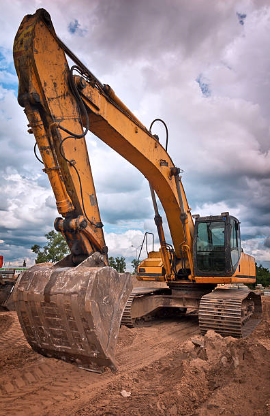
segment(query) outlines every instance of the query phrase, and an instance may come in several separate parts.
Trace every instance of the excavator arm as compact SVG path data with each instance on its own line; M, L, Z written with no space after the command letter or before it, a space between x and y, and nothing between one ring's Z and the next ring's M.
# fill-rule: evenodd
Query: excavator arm
M65 219L56 219L55 228L62 232L68 242L75 265L95 251L106 253L106 249L91 170L85 142L85 135L88 129L135 166L147 179L160 200L165 211L173 243L176 258L187 257L190 269L193 270L193 257L192 253L194 225L179 174L181 170L176 167L167 152L159 142L123 104L108 85L102 85L56 36L50 17L45 10L41 9L34 15L25 17L17 34L14 45L14 59L20 83L18 101L25 109L31 129L35 136L45 167L44 171L48 174L55 195L58 211ZM159 230L162 258L167 278L173 278L174 273L170 263L160 217L156 216L156 222ZM65 52L74 59L76 64L69 70Z
M77 264L96 251L106 254L106 249L93 179L86 146L85 137L87 130L83 129L81 113L81 109L69 85L69 79L71 75L63 49L58 45L53 36L54 31L47 12L41 10L32 16L26 16L21 25L14 42L14 59L19 79L18 101L25 108L25 112L29 122L29 132L34 134L44 165L44 171L48 175L55 197L58 211L65 219L57 219L55 225L57 230L62 232L66 239L73 256L74 263Z

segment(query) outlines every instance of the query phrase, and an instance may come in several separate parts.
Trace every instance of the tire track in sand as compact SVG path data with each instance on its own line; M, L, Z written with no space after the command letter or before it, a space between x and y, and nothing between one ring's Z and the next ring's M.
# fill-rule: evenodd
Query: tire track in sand
M114 374L108 371L100 375L88 372L59 360L49 359L38 354L30 365L25 364L20 368L12 369L0 379L0 399L1 405L0 416L5 415L19 416L55 414L60 413L82 403L98 393L112 381L116 381L125 374L144 367L169 354L174 347L182 343L192 335L198 333L197 323L187 317L177 321L162 321L154 322L152 326L120 329L120 338L125 336L125 331L132 336L132 342L128 345L117 349L116 356L118 364L118 372ZM0 339L0 359L8 348L12 348L15 353L23 346L28 345L21 330L18 320L14 319L12 326Z

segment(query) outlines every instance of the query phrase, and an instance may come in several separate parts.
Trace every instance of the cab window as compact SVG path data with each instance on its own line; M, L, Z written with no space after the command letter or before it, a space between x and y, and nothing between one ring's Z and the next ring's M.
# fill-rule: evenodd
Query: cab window
M198 224L197 245L197 268L202 272L207 272L212 273L225 271L225 222L221 221L212 222L208 222L203 222Z
M239 223L233 219L231 218L230 222L231 228L231 236L230 240L231 252L231 260L233 267L234 268L235 268L240 258L241 252L240 233Z

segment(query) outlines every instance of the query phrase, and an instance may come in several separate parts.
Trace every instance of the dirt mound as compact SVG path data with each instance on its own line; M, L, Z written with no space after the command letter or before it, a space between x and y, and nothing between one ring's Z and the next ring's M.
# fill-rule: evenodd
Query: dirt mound
M266 415L270 407L269 393L270 389L270 353L263 345L249 340L236 340L232 338L223 338L214 332L210 331L203 337L193 338L164 359L156 361L153 365L146 367L135 373L124 375L118 382L108 385L106 393L102 392L96 399L96 404L92 403L76 412L76 416L84 416L89 414L102 415L106 414L115 415L125 414L132 415L151 415L155 414L168 415L243 415ZM123 392L128 392L128 397L123 396Z
M184 373L179 387L183 391L182 386L187 387L186 395L196 387L196 402L194 402L195 407L203 404L198 414L208 415L210 409L213 414L243 414L247 415L266 414L270 405L269 397L270 387L270 351L265 348L260 342L250 339L240 340L229 337L224 338L212 331L208 331L204 337L199 337L187 342L183 348L188 357L184 362ZM249 395L249 390L252 386L253 393ZM260 395L256 395L256 390L260 391ZM192 412L191 408L184 410ZM196 375L194 383L194 374Z
M224 338L210 330L204 337L193 338L164 359L158 360L152 365L144 368L137 372L125 375L118 381L107 386L106 395L103 391L96 399L96 403L86 406L74 413L78 416L84 416L89 414L102 415L108 414L113 415L127 414L132 415L151 415L155 414L168 415L266 415L270 409L269 393L270 389L270 353L264 346L259 343L250 340L237 340L230 337Z
M11 326L14 321L14 317L13 313L6 313L0 312L0 336L2 336Z
M252 337L256 337L265 340L268 345L268 346L270 350L270 296L264 296L262 299L262 306L263 316L261 324L257 327L255 331L253 332Z
M269 329L270 313L270 301L264 299L264 320L250 337L246 339L235 339L231 337L224 338L213 331L208 331L206 335L192 337L165 357L135 372L128 374L123 374L119 380L107 386L106 392L101 392L96 398L96 403L92 402L75 412L76 416L85 416L89 414L102 415L119 415L123 414L134 415L220 415L265 415L270 414L270 349L265 344Z

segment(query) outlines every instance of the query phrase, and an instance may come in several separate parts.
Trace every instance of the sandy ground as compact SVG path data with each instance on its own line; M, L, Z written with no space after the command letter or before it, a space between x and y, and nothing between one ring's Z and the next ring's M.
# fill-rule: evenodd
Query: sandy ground
M265 297L263 301L264 319L249 338L242 340L237 340L230 337L223 338L210 330L204 337L200 336L196 316L187 316L151 321L133 329L121 326L116 355L119 371L115 374L108 370L102 375L88 372L58 360L46 358L34 352L27 344L20 328L15 312L0 312L0 415L74 415L78 416L93 415L239 415L270 415L270 297Z

